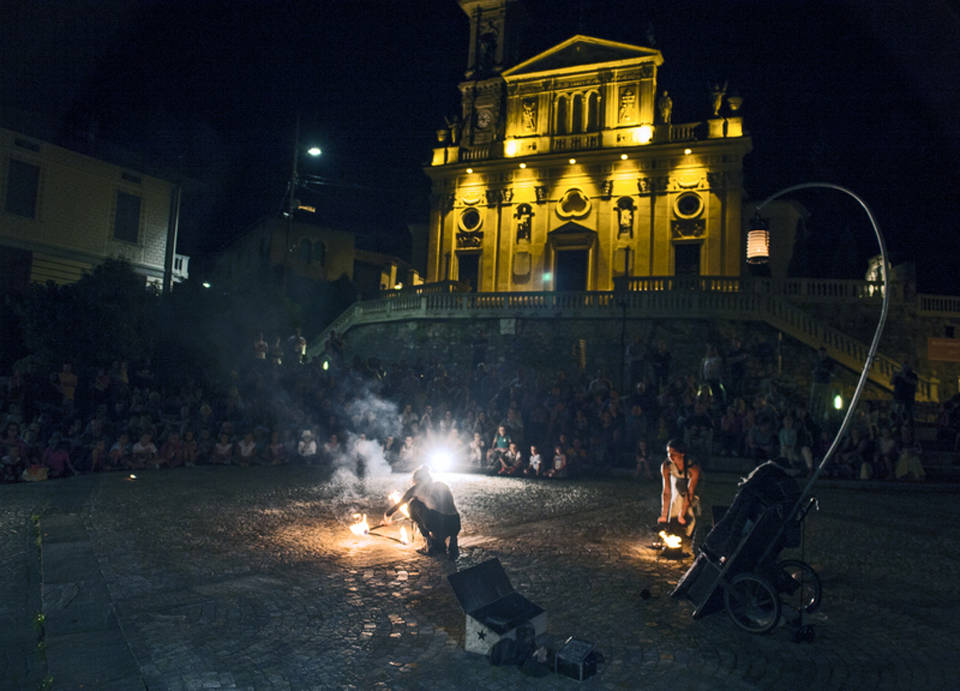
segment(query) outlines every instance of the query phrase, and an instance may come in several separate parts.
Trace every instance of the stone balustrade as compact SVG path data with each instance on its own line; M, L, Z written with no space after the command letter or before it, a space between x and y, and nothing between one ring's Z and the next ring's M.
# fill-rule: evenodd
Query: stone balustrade
M342 332L355 325L424 319L633 319L716 319L761 321L814 348L824 346L832 359L856 372L868 365L870 381L888 390L901 363L879 353L872 363L866 363L870 345L831 327L790 301L791 297L816 302L879 302L881 286L873 282L840 280L745 278L714 276L655 276L617 279L614 291L477 293L464 291L461 284L449 281L384 292L381 299L357 302L333 322L317 343L324 343L330 330ZM938 401L940 395L938 378L920 376L917 394L918 401ZM903 299L902 286L894 285L892 298Z

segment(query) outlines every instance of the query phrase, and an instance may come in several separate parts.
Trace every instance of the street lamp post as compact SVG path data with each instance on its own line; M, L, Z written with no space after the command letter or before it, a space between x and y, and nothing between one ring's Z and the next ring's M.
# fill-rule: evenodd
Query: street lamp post
M298 206L296 191L299 177L298 170L299 158L301 154L300 141L300 117L298 113L296 120L293 142L293 151L291 165L291 174L288 189L285 214L287 218L286 233L282 266L283 270L283 288L286 293L287 282L288 258L290 251L290 239L293 230L294 214ZM321 148L313 144L305 152L312 157L319 157L322 153Z
M879 344L888 314L889 293L888 258L885 240L870 208L860 196L847 188L835 184L823 182L812 182L791 186L773 194L763 201L757 208L758 213L755 221L759 221L759 211L770 202L787 194L801 190L814 188L831 189L844 193L856 200L867 214L879 246L881 255L882 299L880 316L857 384L842 422L829 448L808 481L801 496L790 515L794 517L815 482L837 449L853 418L853 414L866 383L870 369L875 359ZM753 225L748 231L747 246L747 261L751 263L762 263L769 258L769 236L765 224L761 223Z

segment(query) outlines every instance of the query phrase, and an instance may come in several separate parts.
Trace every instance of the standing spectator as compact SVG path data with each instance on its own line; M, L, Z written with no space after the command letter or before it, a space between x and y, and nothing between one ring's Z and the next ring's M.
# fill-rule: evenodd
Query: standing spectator
M782 421L781 427L778 433L779 449L779 453L780 457L788 460L792 466L799 462L798 437L798 432L794 425L794 419L789 415L785 415Z
M826 420L829 408L830 385L833 375L834 364L827 354L826 348L821 346L818 350L811 377L812 381L808 409L815 424L822 425Z
M722 382L723 368L723 360L716 346L709 342L706 346L706 351L700 365L700 369L701 381L704 385L700 389L706 388L713 399L720 403L724 403L726 399L725 389Z
M671 361L671 354L665 341L661 340L657 343L656 349L649 355L650 363L650 368L652 373L654 386L656 394L662 393L666 386L668 381Z
M738 397L743 395L744 387L744 382L746 377L749 355L747 351L743 346L741 339L734 336L731 340L731 347L727 355L726 362L729 375L728 386L731 396Z
M918 383L918 378L909 361L904 361L901 370L896 373L892 379L893 389L894 414L899 424L912 427L914 420L914 404Z

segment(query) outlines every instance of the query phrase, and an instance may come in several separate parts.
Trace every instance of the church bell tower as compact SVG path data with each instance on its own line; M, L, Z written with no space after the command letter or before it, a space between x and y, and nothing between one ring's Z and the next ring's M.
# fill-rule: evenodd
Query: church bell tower
M500 75L503 69L516 63L518 50L517 32L520 24L520 6L518 0L459 0L459 5L468 17L470 24L468 58L464 81L459 84L462 104L461 120L462 124L462 142L473 145L482 145L502 138L505 110L504 83Z

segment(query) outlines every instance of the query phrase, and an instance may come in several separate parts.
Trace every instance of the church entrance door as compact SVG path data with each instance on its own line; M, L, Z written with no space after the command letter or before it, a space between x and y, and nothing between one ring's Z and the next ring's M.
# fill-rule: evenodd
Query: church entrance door
M679 276L698 276L700 272L700 243L693 243L689 244L678 244L674 245L675 256L674 271L674 275Z
M582 249L574 250L561 249L556 252L556 263L555 267L556 281L556 291L587 291L588 264L589 250Z
M476 292L479 287L479 253L471 252L473 253L460 253L457 255L458 271L458 282L469 285L471 291Z

